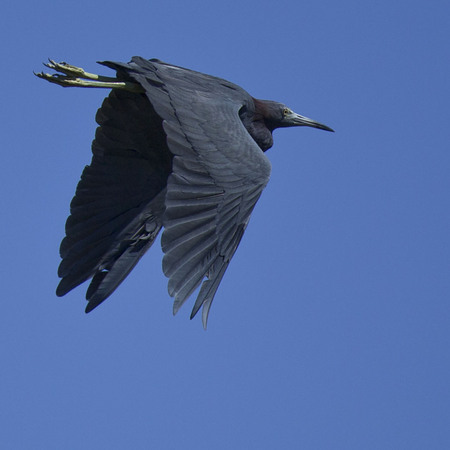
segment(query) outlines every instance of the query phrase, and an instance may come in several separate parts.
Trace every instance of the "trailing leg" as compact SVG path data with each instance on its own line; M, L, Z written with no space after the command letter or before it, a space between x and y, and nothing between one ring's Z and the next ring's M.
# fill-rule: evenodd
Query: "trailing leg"
M114 77L103 76L86 72L84 69L70 65L64 62L58 63L50 59L48 63L44 63L45 66L61 73L51 74L42 72L34 74L38 77L52 83L57 84L63 87L86 87L97 88L120 89L132 92L145 92L139 84L127 81L119 80Z

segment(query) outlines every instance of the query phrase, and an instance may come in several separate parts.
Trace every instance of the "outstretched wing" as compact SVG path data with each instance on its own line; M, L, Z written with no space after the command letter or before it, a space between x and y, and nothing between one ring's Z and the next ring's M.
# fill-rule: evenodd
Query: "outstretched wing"
M113 292L152 244L161 228L167 178L171 171L172 156L167 147L161 119L156 113L145 95L123 91L113 90L98 111L96 119L99 125L92 146L93 156L91 164L85 168L71 204L71 214L66 223L66 236L61 243L60 252L62 259L58 272L62 279L57 289L57 295L61 296L86 280L93 277L86 295L88 301L87 312L93 309Z
M163 124L169 149L174 155L172 172L167 183L166 206L163 224L162 248L165 254L163 261L163 271L169 278L169 292L174 298L174 314L198 286L203 283L192 312L192 318L203 305L202 320L205 328L210 307L219 284L246 228L252 211L269 178L271 167L269 161L242 124L239 115L239 110L253 100L240 88L226 81L156 61L149 61L135 57L129 65L104 64L119 69L125 69L130 77L141 85L156 111L164 120Z

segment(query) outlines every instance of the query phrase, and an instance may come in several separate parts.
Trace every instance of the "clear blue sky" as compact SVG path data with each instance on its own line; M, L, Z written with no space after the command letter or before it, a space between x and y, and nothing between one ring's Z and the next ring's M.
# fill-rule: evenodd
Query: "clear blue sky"
M4 4L0 20L2 87L0 107L2 133L1 172L1 281L2 312L0 316L0 448L5 449L134 449L220 449L417 450L450 448L450 187L449 79L450 3L443 1L248 1L80 1L72 3L45 0ZM312 129L276 130L274 148L267 153L272 163L272 177L255 210L246 233L215 298L206 333L199 318L188 321L192 300L174 318L161 265L162 252L157 244L111 298L91 314L85 316L84 285L60 300L56 297L58 249L72 197L83 167L90 162L90 144L96 128L94 115L107 91L62 89L32 77L47 56L107 74L95 61L107 59L125 61L134 55L158 58L228 79L246 88L253 96L283 101L296 111L335 128L334 134Z

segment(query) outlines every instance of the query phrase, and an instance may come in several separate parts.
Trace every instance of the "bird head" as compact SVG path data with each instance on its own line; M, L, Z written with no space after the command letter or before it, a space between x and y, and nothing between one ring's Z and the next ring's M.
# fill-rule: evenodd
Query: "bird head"
M329 127L314 120L296 113L285 105L281 103L270 101L264 101L266 107L265 110L264 119L268 128L272 131L277 128L299 126L307 126L333 132L335 131Z

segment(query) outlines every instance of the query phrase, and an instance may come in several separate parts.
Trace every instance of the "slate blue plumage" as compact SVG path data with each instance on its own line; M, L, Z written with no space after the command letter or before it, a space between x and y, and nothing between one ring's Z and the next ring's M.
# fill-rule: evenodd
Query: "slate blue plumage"
M270 177L271 165L264 152L273 145L272 132L275 128L302 125L332 131L329 127L295 113L281 103L254 99L240 87L225 80L154 60L133 57L130 63L108 62L100 63L116 71L117 78L95 76L73 66L51 62L47 66L63 74L36 74L48 81L65 86L98 87L113 87L96 115L98 126L92 146L93 157L90 165L85 168L71 204L71 213L66 224L66 236L62 241L60 251L62 260L57 274L62 278L56 293L61 296L92 277L86 296L88 303L86 313L96 307L112 293L151 246L162 228L163 272L169 278L168 289L174 300L173 310L175 314L197 287L201 287L191 314L191 319L203 306L202 319L205 329L210 308L218 287L246 229L252 211Z

